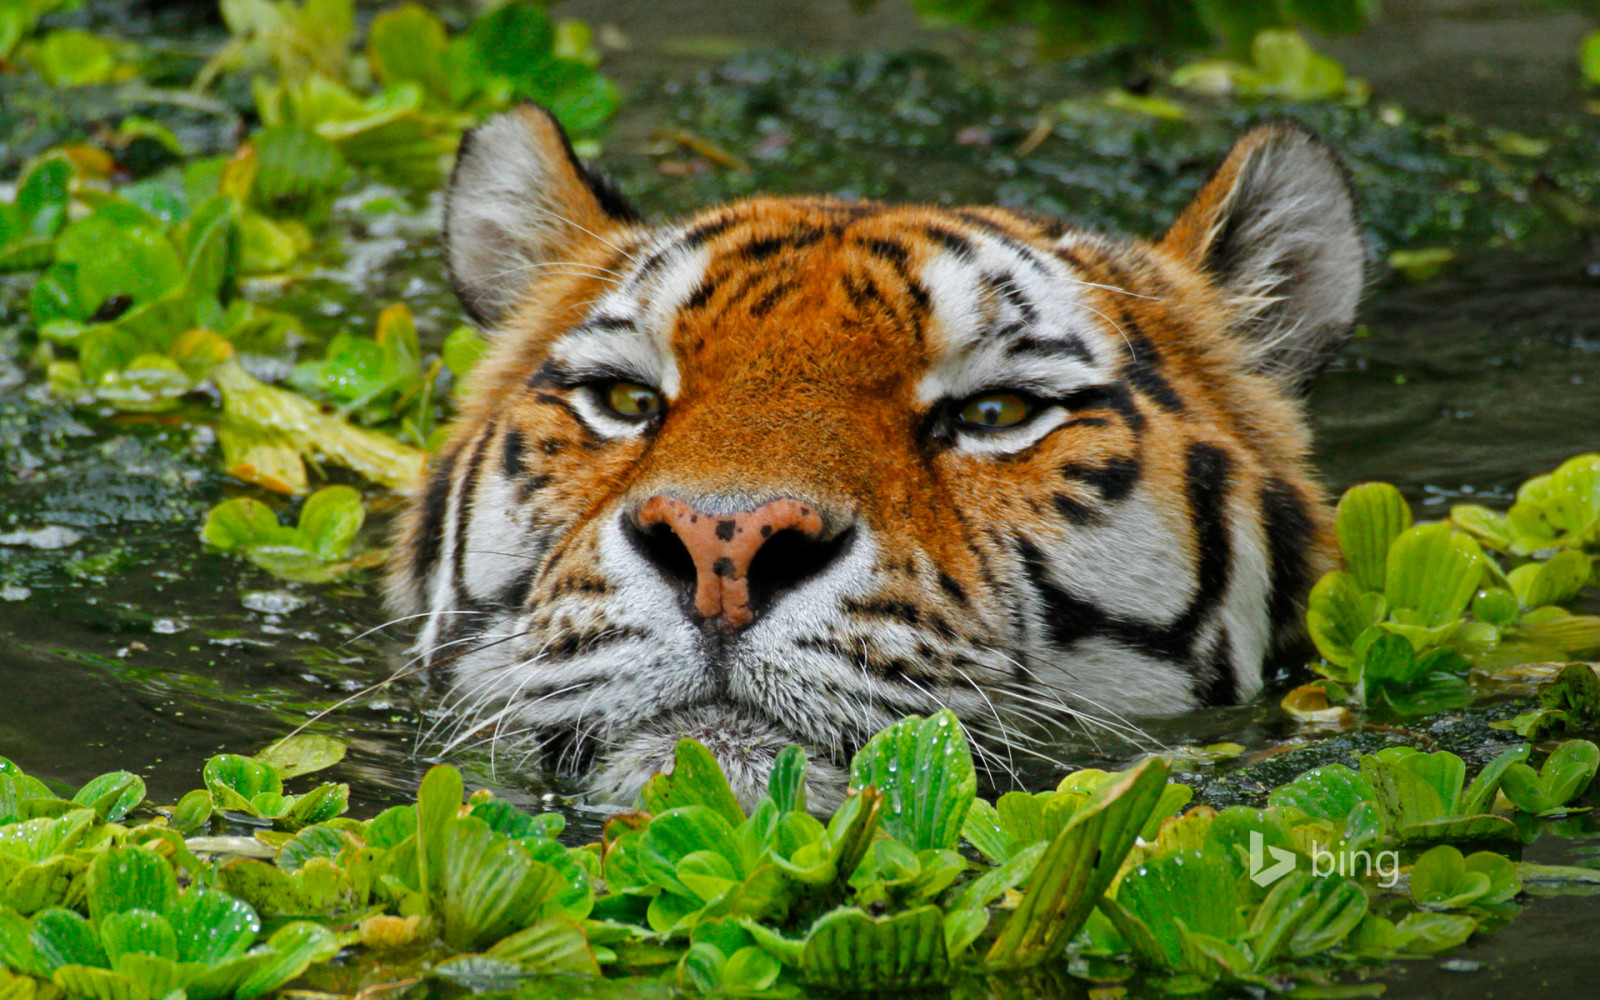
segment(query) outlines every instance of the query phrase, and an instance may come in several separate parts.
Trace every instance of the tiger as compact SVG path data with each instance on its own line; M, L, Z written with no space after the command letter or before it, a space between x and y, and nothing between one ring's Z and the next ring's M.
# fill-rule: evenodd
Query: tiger
M1310 466L1306 389L1349 336L1365 280L1366 250L1346 169L1322 139L1291 122L1246 131L1158 241L1109 236L1016 208L881 204L833 197L749 197L670 221L647 222L602 173L580 159L552 113L529 104L490 118L464 135L444 196L443 257L459 304L490 344L464 392L452 430L400 517L386 592L393 612L419 618L416 652L449 695L443 711L465 738L494 741L497 756L577 779L594 802L627 805L688 736L708 748L745 806L760 799L777 752L796 743L808 754L807 801L822 807L844 796L850 754L900 718L951 709L985 767L1057 726L1102 724L1248 700L1263 688L1265 663L1303 640L1303 607L1311 584L1338 561L1326 498Z

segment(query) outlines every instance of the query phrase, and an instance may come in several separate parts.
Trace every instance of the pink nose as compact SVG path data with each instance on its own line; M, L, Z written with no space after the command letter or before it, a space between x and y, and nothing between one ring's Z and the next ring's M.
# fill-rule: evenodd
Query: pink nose
M752 622L754 615L751 603L750 569L755 556L772 537L783 531L796 531L809 541L822 542L823 520L811 504L788 498L773 500L748 511L727 515L708 514L679 499L658 495L646 501L635 516L635 522L644 532L661 525L671 531L683 545L693 563L695 578L694 608L698 615L727 629L735 629Z

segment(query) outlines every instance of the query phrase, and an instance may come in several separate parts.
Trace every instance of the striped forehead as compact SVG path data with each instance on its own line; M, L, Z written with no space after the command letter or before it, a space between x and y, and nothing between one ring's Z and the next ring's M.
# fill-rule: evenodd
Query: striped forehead
M610 289L595 299L582 320L551 345L551 358L567 368L605 370L658 388L670 399L677 397L680 381L671 341L677 315L700 286L711 260L702 228L675 227L659 233L634 249L621 248L629 266L608 281Z
M924 404L997 388L1031 391L1046 396L1108 381L1116 362L1116 346L1107 335L1107 320L1086 300L1085 289L1093 286L1059 258L1020 242L981 232L965 232L959 240L946 238L924 264L918 277L930 297L930 365L917 394Z

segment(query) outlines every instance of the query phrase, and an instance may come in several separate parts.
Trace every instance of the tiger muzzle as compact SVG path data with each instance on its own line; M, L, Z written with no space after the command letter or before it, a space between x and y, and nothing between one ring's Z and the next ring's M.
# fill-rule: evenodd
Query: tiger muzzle
M692 612L699 620L728 632L749 625L761 611L785 591L822 571L844 551L850 535L849 528L829 532L822 512L812 503L792 498L775 499L735 513L711 513L724 507L713 502L693 503L663 494L648 498L626 521L631 542L666 579L693 589Z

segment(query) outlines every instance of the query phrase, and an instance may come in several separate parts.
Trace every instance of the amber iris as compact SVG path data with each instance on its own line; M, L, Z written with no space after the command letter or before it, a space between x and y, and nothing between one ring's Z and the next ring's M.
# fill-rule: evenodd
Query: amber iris
M657 390L641 384L619 380L601 386L601 397L609 409L619 416L634 419L646 419L657 415L664 409L664 400Z
M961 423L982 428L1002 428L1014 426L1023 422L1030 416L1033 410L1032 404L1025 398L1015 393L997 392L972 397L964 401L957 412L957 418Z

